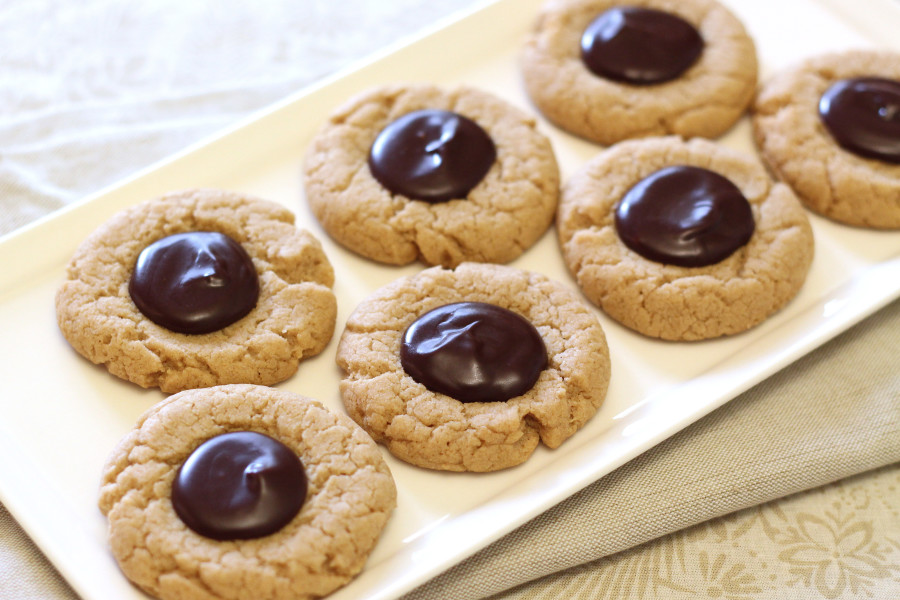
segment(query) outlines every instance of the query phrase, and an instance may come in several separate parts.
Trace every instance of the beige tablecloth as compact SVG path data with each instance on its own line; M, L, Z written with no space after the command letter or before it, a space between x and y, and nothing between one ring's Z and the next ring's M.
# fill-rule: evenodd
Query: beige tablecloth
M900 303L895 302L840 337L411 594L407 599L526 598L726 598L732 600L763 598L900 598L900 334ZM108 0L62 3L45 0L7 0L0 8L3 43L0 58L0 234L10 232L166 156L356 59L457 9L473 6L473 0L365 0L245 3L234 0L165 1L145 3ZM73 593L4 509L0 508L0 599L73 599Z

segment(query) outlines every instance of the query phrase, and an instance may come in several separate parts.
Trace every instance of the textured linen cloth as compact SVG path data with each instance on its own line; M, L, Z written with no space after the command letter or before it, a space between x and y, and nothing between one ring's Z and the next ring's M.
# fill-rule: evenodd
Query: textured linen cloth
M900 303L896 302L858 326L414 592L407 599L522 598L900 598L900 394ZM64 3L47 0L6 0L0 8L0 210L0 234L10 232L129 175L376 50L453 12L474 5L474 0L326 0L246 2L231 0L163 0L150 3L104 0ZM75 595L5 510L0 507L0 599L75 599Z
M811 598L842 597L823 590L848 591L851 580L881 590L874 598L900 598L900 487L892 487L900 474L900 414L900 302L896 302L762 383L423 586L404 599L482 598L531 580L605 557L679 530L748 507L851 476L871 468L892 465L886 472L873 477L871 498L847 502L840 491L815 496L821 502L812 518L775 518L787 509L779 505L712 523L709 528L722 538L716 547L689 553L674 538L639 551L640 558L625 565L608 560L582 569L574 579L588 585L589 598L673 598L676 578L711 577L711 562L723 556L719 571L744 574L738 589L758 591L733 597L772 598L781 589L787 598L807 587ZM756 537L769 543L769 557L759 558L761 551L742 528L753 529ZM502 598L569 597L569 592L540 597L523 588ZM815 571L808 586L796 585L796 572L808 567ZM855 518L854 511L869 502L873 514ZM697 587L680 584L677 588L691 598ZM556 589L544 581L535 590ZM552 581L566 581L562 574Z

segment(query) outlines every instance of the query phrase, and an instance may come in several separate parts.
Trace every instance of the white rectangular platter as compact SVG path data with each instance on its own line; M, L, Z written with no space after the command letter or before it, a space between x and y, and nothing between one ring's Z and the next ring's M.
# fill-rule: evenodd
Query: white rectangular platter
M53 299L68 260L82 239L117 210L171 190L192 187L214 187L244 191L282 203L298 214L298 224L320 237L337 274L338 331L328 348L280 386L318 399L341 412L334 353L343 322L359 301L378 287L423 267L388 268L356 257L330 241L305 206L299 172L309 140L332 109L353 94L377 84L401 81L429 81L446 86L463 83L487 89L532 112L520 82L516 56L541 0L501 0L479 4L474 11L288 99L248 121L122 183L0 241L0 357L4 387L0 407L0 498L80 595L89 600L144 598L121 574L107 549L105 520L95 506L101 467L108 453L144 410L164 397L158 390L143 390L114 378L75 354L56 329ZM755 329L732 338L689 344L656 342L622 328L597 311L607 333L614 369L607 402L587 426L556 451L539 449L525 464L502 472L478 475L428 472L387 457L399 489L399 505L364 571L333 599L396 598L671 435L900 296L900 232L877 232L848 228L811 215L816 238L816 258L804 289L785 309ZM899 49L900 5L888 0L746 0L726 0L756 38L763 78L801 58L828 50L872 46ZM574 288L551 230L513 265L543 273ZM540 122L541 129L552 138L564 179L600 149ZM746 117L720 142L753 153Z

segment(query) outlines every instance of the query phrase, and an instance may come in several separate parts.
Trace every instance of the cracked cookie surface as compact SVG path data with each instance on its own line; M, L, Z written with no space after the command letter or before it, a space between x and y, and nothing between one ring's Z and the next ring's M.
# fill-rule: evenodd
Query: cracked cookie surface
M304 163L306 197L313 212L330 236L347 248L363 256L387 264L406 264L419 260L429 265L454 266L465 261L508 263L534 244L551 224L558 199L559 175L556 159L548 139L537 130L535 119L491 94L468 87L446 90L430 85L395 85L372 89L352 99L336 110L313 140ZM482 180L465 197L432 203L392 193L374 177L366 161L374 141L383 128L405 114L428 109L453 111L476 122L491 138L496 148L496 159Z
M651 85L635 85L594 75L581 60L580 43L583 32L597 15L622 4L613 0L550 0L544 4L525 45L520 59L526 90L536 106L551 122L570 132L603 145L609 145L628 138L676 134L685 137L718 137L730 128L745 112L755 95L758 67L754 43L739 20L726 8L713 0L633 0L627 5L672 13L694 26L704 40L704 49L694 64L675 79Z
M393 282L377 291L359 305L348 320L338 348L337 361L345 375L341 382L341 395L349 415L397 457L412 464L428 468L455 471L493 471L520 464L528 458L540 442L555 449L578 430L597 412L605 397L610 375L610 360L605 336L597 317L575 292L543 276L505 266L465 263L452 270L435 267ZM431 309L457 302L485 302L516 312L535 326L546 347L548 364L530 390L504 402L462 402L450 396L431 391L404 371L400 357L401 338L409 325Z
M377 445L346 416L335 414L316 401L285 391L260 386L235 384L187 391L169 397L147 411L111 454L104 469L98 505L109 521L109 547L126 576L145 591L164 600L224 599L303 600L322 597L348 582L364 565L396 503L396 486ZM213 540L193 532L178 517L169 498L178 469L196 447L216 435L237 431L252 431L272 437L294 451L304 466L308 484L307 498L297 515L277 532L259 538L224 541Z
M676 137L625 141L598 154L564 185L556 222L559 238L566 264L587 297L620 323L648 336L671 340L699 340L738 333L757 325L786 304L800 290L812 262L814 247L812 230L803 207L787 185L772 181L762 165L754 158L701 138L686 142ZM748 242L725 259L709 266L687 267L665 264L645 258L625 245L617 234L614 212L619 201L634 185L660 169L683 164L710 170L731 180L749 202L756 227Z
M275 203L235 193L216 190L193 190L171 193L120 212L90 235L76 250L55 300L59 328L75 350L96 364L104 364L112 374L144 387L159 387L164 393L228 383L251 383L269 385L293 376L301 359L321 352L333 334L337 304L332 289L334 273L318 241L310 234L295 227L293 213ZM223 233L238 242L248 253L260 279L257 305L243 318L215 332L200 334L176 333L144 317L129 294L129 281L139 255L150 243L172 234L203 230Z
M792 187L802 202L813 211L837 221L854 226L883 229L900 229L900 165L872 158L866 158L842 148L827 131L818 114L819 99L828 88L839 80L858 77L877 77L900 80L900 54L883 51L867 51L857 50L814 57L778 74L764 84L754 104L752 121L755 141L762 156L778 177Z

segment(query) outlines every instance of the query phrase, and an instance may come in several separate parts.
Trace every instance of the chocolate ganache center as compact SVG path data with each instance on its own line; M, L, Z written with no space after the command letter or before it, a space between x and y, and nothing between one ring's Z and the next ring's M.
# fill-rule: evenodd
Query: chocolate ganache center
M172 331L189 334L203 334L221 329L247 315L257 303L259 292L259 281L252 259L238 242L221 233L199 231L175 234L161 239L148 246L140 253L129 283L129 292L138 309L150 320Z
M581 58L590 71L599 76L622 82L640 85L655 84L675 79L696 62L704 47L704 41L695 27L677 15L659 10L630 6L618 6L603 12L588 25L581 37Z
M433 391L447 395L463 402L479 402L502 401L521 395L532 387L547 364L547 353L541 336L530 322L516 313L495 305L477 302L461 302L439 307L423 315L409 326L403 336L400 355L402 367L411 377Z
M496 160L496 149L492 139L476 122L462 115L447 110L429 109L409 113L391 122L379 133L370 149L368 163L373 176L389 191L413 199L435 203L464 198L484 177Z
M893 163L900 163L900 81L874 77L863 77L841 80L835 83L821 96L818 106L820 118L832 136L840 146L858 155Z
M266 435L249 431L240 431L220 435L208 440L195 449L179 469L172 486L172 501L176 514L191 529L203 536L218 540L250 539L264 536L278 531L296 515L305 501L308 487L307 477L302 463L295 453L284 444Z
M689 267L696 267L714 264L726 258L749 241L756 227L750 204L738 188L727 178L710 170L691 166L673 166L658 171L640 181L623 196L615 210L615 223L618 234L626 246L648 259L667 264Z

